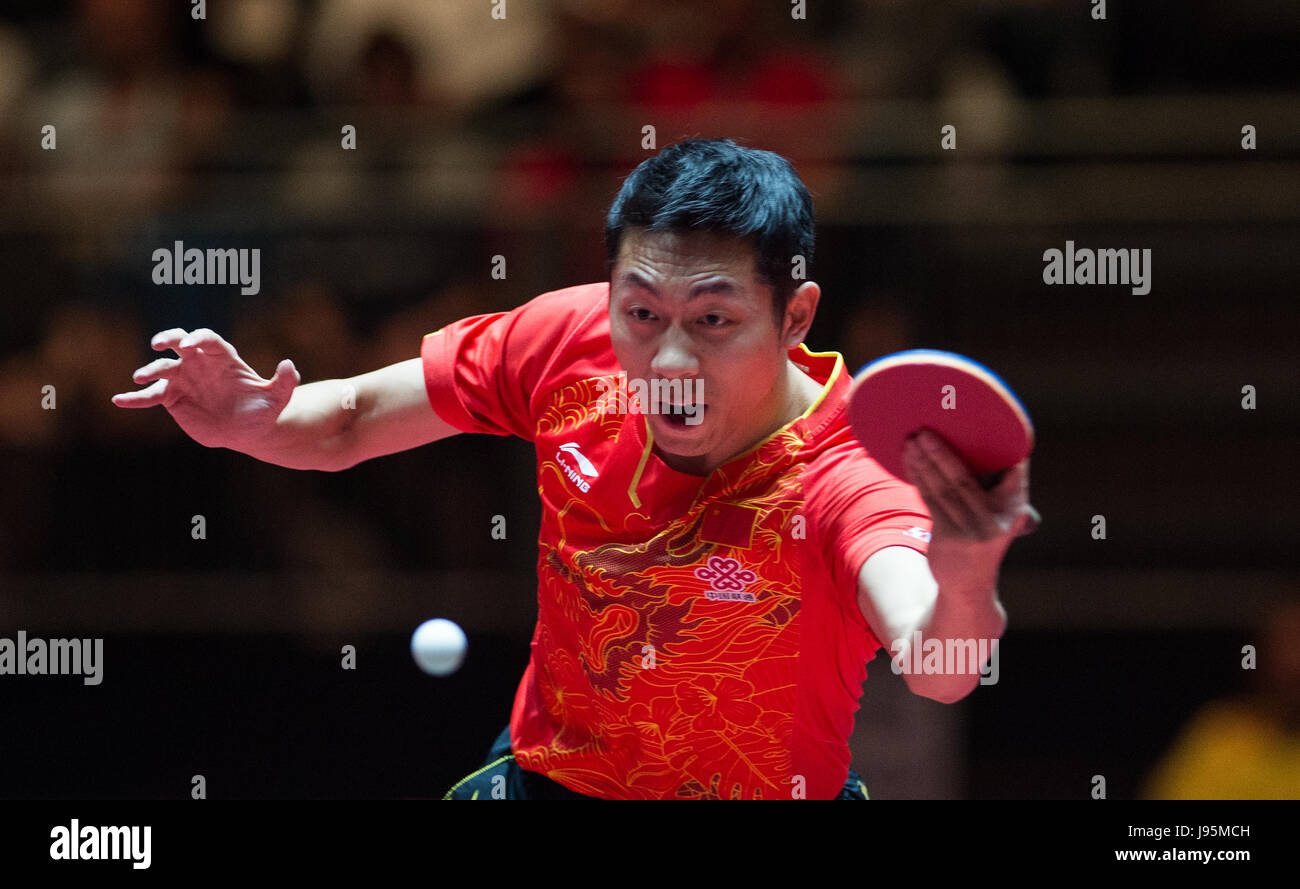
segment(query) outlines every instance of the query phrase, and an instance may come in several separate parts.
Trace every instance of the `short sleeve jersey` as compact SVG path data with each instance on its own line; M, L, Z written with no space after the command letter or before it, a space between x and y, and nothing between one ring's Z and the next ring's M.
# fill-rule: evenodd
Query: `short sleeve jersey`
M516 762L582 794L611 798L834 798L851 765L848 744L868 662L882 645L858 608L858 572L871 553L895 544L925 552L932 523L916 489L885 472L854 439L846 423L845 398L850 381L839 353L811 353L802 344L789 352L790 360L824 387L808 412L704 477L677 472L657 458L645 416L620 394L629 390L610 341L607 283L545 293L513 311L466 318L425 336L421 351L428 395L436 414L463 432L518 436L534 443L542 516L538 561L538 617L528 666L517 690L510 725Z

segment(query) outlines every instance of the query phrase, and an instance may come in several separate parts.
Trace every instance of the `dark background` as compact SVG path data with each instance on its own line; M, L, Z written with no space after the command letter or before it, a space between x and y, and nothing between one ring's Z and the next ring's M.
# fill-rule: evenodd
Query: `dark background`
M0 677L0 797L188 797L191 775L204 774L210 797L432 797L477 766L507 718L535 618L536 494L528 443L467 435L334 474L295 472L191 443L161 410L123 412L108 402L151 357L149 336L170 326L215 328L263 375L291 356L306 381L357 374L418 355L420 336L464 315L508 309L543 291L602 278L601 219L622 178L643 157L642 126L654 125L659 148L687 135L726 136L789 156L815 195L819 243L810 274L824 289L810 347L843 351L851 368L903 347L951 348L992 366L1021 394L1037 425L1032 491L1044 525L1010 549L1001 583L1011 622L1001 648L1001 680L953 706L912 697L881 657L871 667L853 750L873 797L1085 798L1100 773L1112 798L1141 796L1150 771L1200 706L1226 696L1269 695L1268 682L1240 668L1243 644L1269 654L1265 626L1297 597L1300 312L1296 305L1300 211L1299 7L1287 3L1113 2L1098 22L1086 2L809 2L807 20L791 20L788 3L509 2L504 22L477 0L211 2L201 23L179 1L24 2L0 10L0 637L104 636L105 682L92 688L75 677ZM152 250L173 243L262 249L262 292L152 284ZM1153 250L1152 289L1044 286L1042 251L1077 246ZM457 619L471 636L466 666L445 680L420 674L407 653L410 631L433 615ZM942 125L957 126L958 151L939 150ZM342 125L357 127L357 151L339 149ZM42 125L57 126L57 150L40 150ZM357 646L358 669L339 668L345 644ZM1244 124L1258 128L1258 150L1240 147ZM1242 386L1257 387L1258 409L1242 410ZM41 410L43 385L56 386L57 409ZM194 514L206 516L207 539L190 538ZM491 538L493 515L507 517L507 539ZM506 280L490 277L492 256L507 258ZM1106 516L1107 540L1092 539L1093 515Z

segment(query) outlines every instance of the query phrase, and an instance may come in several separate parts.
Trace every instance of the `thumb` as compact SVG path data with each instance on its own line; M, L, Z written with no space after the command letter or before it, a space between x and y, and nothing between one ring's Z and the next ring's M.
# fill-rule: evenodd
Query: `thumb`
M286 358L279 363L271 380L271 390L277 398L283 397L286 401L300 381L301 377L291 359Z
M1016 536L1025 536L1036 531L1041 524L1041 514L1030 504L1026 504L1026 518L1022 527Z

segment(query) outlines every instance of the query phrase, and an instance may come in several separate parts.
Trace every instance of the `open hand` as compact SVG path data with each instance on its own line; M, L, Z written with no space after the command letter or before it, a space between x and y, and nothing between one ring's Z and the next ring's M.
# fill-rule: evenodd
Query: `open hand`
M113 395L112 402L122 408L140 408L162 405L190 437L207 447L227 447L240 450L264 437L271 430L301 378L290 359L281 360L270 380L262 378L239 357L234 347L208 328L190 332L177 328L156 334L150 343L155 351L174 350L179 358L160 358L135 371L132 377L137 384L148 384L145 389Z

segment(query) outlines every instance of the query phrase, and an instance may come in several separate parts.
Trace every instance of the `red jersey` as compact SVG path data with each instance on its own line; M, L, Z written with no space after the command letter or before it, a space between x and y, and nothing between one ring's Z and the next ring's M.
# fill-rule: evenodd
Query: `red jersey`
M869 555L886 546L903 545L925 552L932 523L917 490L885 472L854 439L845 420L845 399L851 380L838 353L810 353L802 344L788 352L792 361L824 387L821 398L803 415L705 477L676 472L656 457L644 415L610 408L623 376L611 343L606 282L548 292L510 312L469 317L424 337L421 351L428 394L436 414L461 431L519 436L535 443L542 513L538 563L538 617L528 666L516 694L510 725L516 762L582 794L613 798L835 798L851 764L848 743L868 662L882 646L859 610L857 574Z

